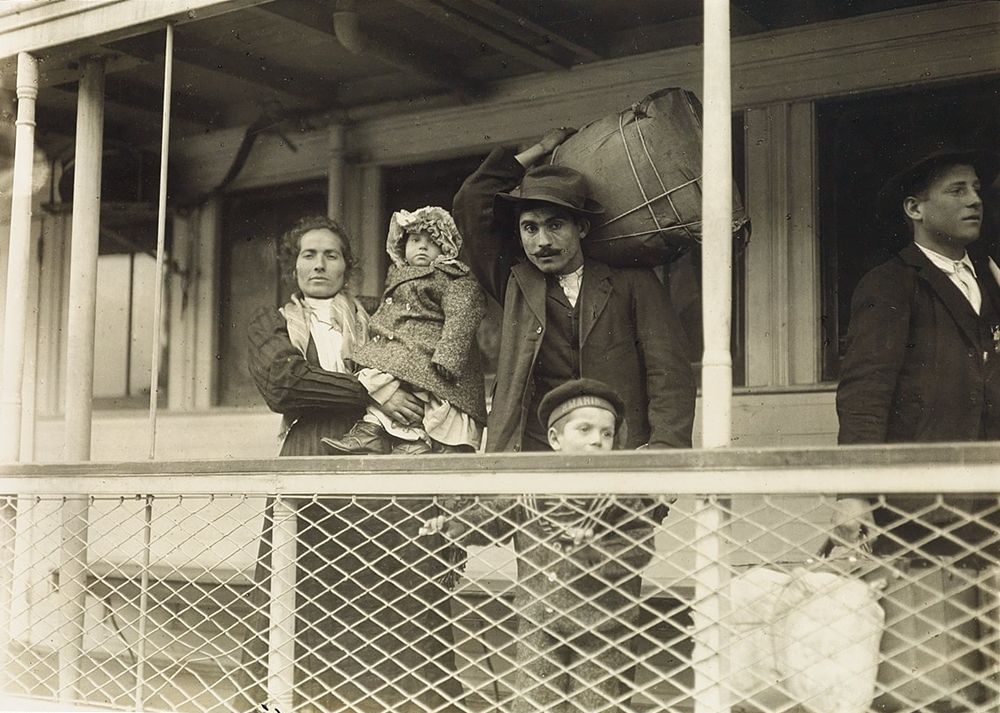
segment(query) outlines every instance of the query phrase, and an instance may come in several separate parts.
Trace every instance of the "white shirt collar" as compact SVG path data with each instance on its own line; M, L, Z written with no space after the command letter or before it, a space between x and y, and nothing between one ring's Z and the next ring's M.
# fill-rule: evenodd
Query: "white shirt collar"
M914 243L928 258L934 265L949 275L954 274L958 263L964 264L975 277L976 271L967 252L965 252L960 260L954 260L938 252L924 246Z
M581 287L583 271L584 268L582 264L578 269L570 273L558 275L558 281L571 306L575 307L578 299Z

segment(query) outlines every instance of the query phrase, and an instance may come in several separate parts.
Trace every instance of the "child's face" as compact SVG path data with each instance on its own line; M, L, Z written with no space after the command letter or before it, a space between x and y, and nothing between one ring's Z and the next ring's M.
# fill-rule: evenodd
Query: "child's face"
M590 406L584 406L575 409L561 419L548 430L549 445L556 451L575 452L598 450L613 450L616 421L615 415L606 409Z
M427 231L408 232L405 247L405 258L408 265L415 266L429 266L433 260L442 254L442 248L435 242Z

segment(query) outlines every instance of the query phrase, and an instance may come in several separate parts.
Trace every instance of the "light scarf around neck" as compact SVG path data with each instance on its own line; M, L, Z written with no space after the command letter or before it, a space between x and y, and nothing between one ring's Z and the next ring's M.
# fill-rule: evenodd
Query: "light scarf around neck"
M315 315L323 322L329 321L330 325L339 331L343 338L341 358L349 367L354 349L368 341L368 314L358 300L340 292L330 302L330 315ZM298 294L293 294L287 304L279 310L286 321L289 337L293 346L305 356L310 338L310 319L315 312L311 306Z

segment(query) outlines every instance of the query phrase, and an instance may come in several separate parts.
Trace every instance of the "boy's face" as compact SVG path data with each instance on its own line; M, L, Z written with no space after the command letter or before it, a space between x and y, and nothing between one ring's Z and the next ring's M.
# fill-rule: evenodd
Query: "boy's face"
M415 266L428 266L436 258L442 254L441 248L427 231L418 231L408 233L405 246L405 258L408 265Z
M613 449L616 426L616 416L611 412L602 408L590 406L583 406L575 409L558 420L548 431L548 441L554 451L577 452Z
M908 197L904 203L904 209L915 225L915 236L921 244L940 251L941 247L952 246L962 249L979 237L983 214L980 193L980 183L974 167L966 165L954 165L942 171L920 195Z

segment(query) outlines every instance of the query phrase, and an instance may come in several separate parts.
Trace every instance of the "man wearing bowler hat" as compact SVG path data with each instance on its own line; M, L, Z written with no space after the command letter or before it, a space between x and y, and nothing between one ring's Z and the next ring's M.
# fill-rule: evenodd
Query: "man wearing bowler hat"
M983 215L982 190L994 181L998 172L998 156L988 152L939 147L914 161L886 183L881 193L882 202L908 224L913 238L897 255L865 275L854 292L846 352L837 394L840 444L1000 440L1000 288L991 274L988 258L969 255L967 247L979 238ZM893 516L881 508L874 517L883 533L891 529L891 536L880 538L881 549L898 549L901 542L914 542L928 534L916 520L933 520L931 511L906 523L907 505L896 498L890 500ZM853 500L842 501L834 532L842 542L866 535L873 525L868 502ZM956 530L948 540L926 540L921 548L937 555L959 554L978 538Z
M544 428L533 418L544 395L561 383L583 377L601 380L621 396L630 430L625 447L690 447L695 395L694 378L685 352L685 337L665 289L650 270L613 268L585 257L581 242L604 209L591 197L585 177L572 169L546 164L534 165L574 131L556 128L523 152L500 148L494 150L464 183L454 200L454 216L466 243L469 264L486 291L504 307L495 392L488 420L487 452L550 450Z

